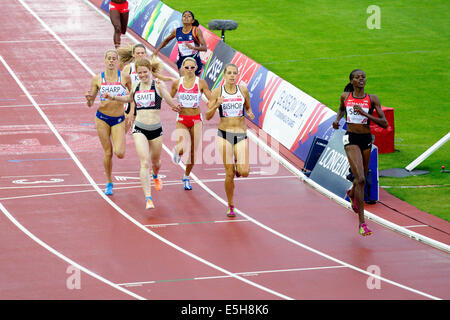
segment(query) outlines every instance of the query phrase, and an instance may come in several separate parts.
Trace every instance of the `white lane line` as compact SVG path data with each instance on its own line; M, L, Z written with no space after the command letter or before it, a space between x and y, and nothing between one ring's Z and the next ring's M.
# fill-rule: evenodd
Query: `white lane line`
M235 273L244 277L257 276L261 274L280 273L288 272L311 271L321 270L334 269L347 268L344 266L339 265L337 266L318 267L298 268L285 269L269 270L256 271L242 272ZM220 279L231 278L226 275L219 275L217 276L212 276L198 277L182 279L160 280L156 280L137 282L121 283L116 285L128 287L133 287L140 286L148 284L152 284L165 282L178 281L201 280L207 280Z
M150 228L160 228L170 226L192 225L203 224L225 223L244 222L249 222L249 220L245 219L235 219L231 220L224 220L210 221L190 222L181 222L171 223L161 224L157 224L143 225Z
M97 192L121 214L139 227L148 232L157 238L184 253L222 272L230 275L242 281L285 299L293 299L243 278L211 263L193 254L150 231L130 216L108 198L96 185L85 169L67 145L54 128L50 121L46 119L60 141L69 152L76 163L97 191ZM290 242L317 254L369 276L384 281L393 285L415 293L431 299L440 299L433 296L382 277L339 260L324 253L303 244L276 231L248 216L239 210L236 211L240 214L266 230ZM28 9L49 32L57 38L60 42L84 68L90 72L93 77L94 74L86 64L82 62L80 58L46 25L22 0L18 0ZM219 197L196 177L194 179L215 198L225 205L227 205L226 201ZM87 0L83 0L106 18L104 14ZM171 152L164 144L163 147L170 156ZM46 118L45 114L41 110L42 116ZM31 101L32 97L28 95ZM36 103L35 107L39 108ZM180 164L181 167L185 166Z
M57 184L53 185L40 183L42 184L35 183L37 184L21 185L4 187L0 187L0 190L21 189L61 188L72 187L83 187L90 186L90 184L67 184L65 185L61 184ZM263 176L262 177L258 177L238 178L234 181L259 180L277 179L296 178L293 176ZM163 180L164 186L184 185L181 180ZM226 180L223 178L218 178L214 179L204 179L203 181L204 183L219 182L223 182ZM140 180L135 182L114 182L114 185L133 185L140 184ZM135 180L139 180L139 177L125 177L128 179ZM118 181L127 181L119 178L122 177L116 177ZM106 184L96 184L102 186ZM193 181L191 182L194 184L197 182ZM54 183L59 183L58 181Z
M410 228L425 227L430 227L427 225L412 225L410 226L404 226L404 228Z
M202 263L210 267L252 286L268 293L287 300L295 300L290 297L258 284L248 280L225 269L214 264L209 261L202 258L167 240L156 233L151 231L129 215L104 194L104 192L100 189L79 160L61 136L31 95L26 88L17 77L1 55L0 60L4 64L8 71L26 95L35 108L44 120L66 150L84 175L101 197L107 202L123 216L142 230L148 233L159 240L173 248ZM60 37L56 35L34 11L22 0L18 0L40 23L49 33L53 35L68 52L93 76L95 75L93 71L62 41Z
M59 258L67 262L68 264L73 266L89 275L114 288L120 291L137 299L142 300L146 299L132 292L127 290L112 282L95 273L79 264L67 257L62 254L37 237L17 221L0 202L0 209L7 218L18 228L25 234L34 241L41 246Z
M85 105L87 103L83 101L78 101L76 102L54 103L50 103L40 104L40 106L57 106L66 105L81 104ZM0 108L5 108L22 107L33 107L33 105L31 104L24 104L20 105L1 105Z

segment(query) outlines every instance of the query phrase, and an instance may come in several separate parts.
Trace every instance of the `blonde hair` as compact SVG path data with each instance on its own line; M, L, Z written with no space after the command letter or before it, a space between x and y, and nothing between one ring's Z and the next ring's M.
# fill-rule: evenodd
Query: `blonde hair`
M190 61L195 63L196 67L197 65L197 63L195 59L191 57L188 57L184 59L182 63L182 66L180 67L184 67L186 62L186 61Z
M132 61L134 57L133 56L136 49L137 48L139 47L144 48L145 52L146 50L146 49L144 45L139 43L133 46L131 44L125 47L121 47L117 49L118 54L119 56L119 60L121 64L126 64Z
M149 59L145 58L140 58L135 61L135 65L136 69L141 66L141 67L145 67L149 69L153 74L158 74L161 72L162 68L163 67L161 62L155 57L153 56L151 62Z
M104 56L105 60L110 52L111 54L111 52L116 54L116 56L119 56L117 50L113 49L110 49L105 52L105 58Z

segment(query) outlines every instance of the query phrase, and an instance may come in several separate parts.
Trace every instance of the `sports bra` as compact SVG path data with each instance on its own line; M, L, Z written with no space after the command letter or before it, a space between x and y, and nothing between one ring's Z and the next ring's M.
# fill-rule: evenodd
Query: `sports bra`
M220 117L240 117L244 116L244 112L245 98L240 90L238 85L236 85L236 93L232 94L227 93L224 86L221 87L221 95L224 99L222 104L219 107L219 113Z
M154 80L152 81L151 88L146 90L140 90L141 83L138 84L133 95L133 99L136 107L135 110L150 109L157 110L161 110L161 98L156 89Z
M360 105L365 112L370 114L374 111L371 107L371 102L369 94L366 94L364 98L354 98L352 92L351 92L347 98L345 102L346 113L347 123L362 124L371 124L368 118L360 114L353 111L353 105Z
M111 95L114 96L125 96L127 93L127 89L123 85L121 82L121 73L119 69L118 71L118 78L117 82L106 82L105 75L104 71L101 74L101 83L99 91L100 97L100 101L104 101L109 100L104 98L103 99L103 94L107 92Z
M179 81L178 94L178 102L180 103L180 107L183 108L197 108L200 106L201 96L202 94L200 90L199 79L200 78L196 77L193 88L187 89L183 86L184 77L181 77Z

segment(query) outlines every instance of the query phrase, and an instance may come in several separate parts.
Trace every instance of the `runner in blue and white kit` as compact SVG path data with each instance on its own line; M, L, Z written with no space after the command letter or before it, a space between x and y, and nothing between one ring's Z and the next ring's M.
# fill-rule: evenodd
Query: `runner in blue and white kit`
M187 57L191 57L195 59L198 67L195 73L196 76L200 76L203 66L200 56L200 51L207 51L207 46L205 42L201 31L198 27L199 25L198 21L194 18L194 14L190 11L184 11L182 17L183 27L176 28L156 49L153 54L155 55L173 39L176 38L178 45L178 55L177 66L181 75L183 75L183 71L181 67L184 59Z
M125 122L130 120L129 118L125 119L123 104L117 101L113 101L104 99L103 95L107 93L112 97L125 96L131 89L131 80L129 75L121 73L118 69L118 54L116 50L107 50L104 61L106 67L105 71L94 76L91 82L91 88L86 94L87 105L90 107L94 104L97 94L100 93L100 105L96 114L95 122L97 130L104 152L104 165L107 181L105 194L109 195L113 195L112 170L112 157L114 153L120 159L124 157L125 153Z

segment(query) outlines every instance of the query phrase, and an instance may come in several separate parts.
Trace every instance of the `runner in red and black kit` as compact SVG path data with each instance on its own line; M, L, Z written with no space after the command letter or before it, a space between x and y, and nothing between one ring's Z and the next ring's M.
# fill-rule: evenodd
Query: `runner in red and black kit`
M114 28L114 35L113 39L114 43L116 49L120 47L121 39L120 40L121 34L126 34L129 15L128 0L111 0L109 7L110 17L111 22Z
M341 95L340 107L338 111L336 119L333 123L333 128L338 130L340 119L346 114L347 131L343 137L343 143L352 172L354 176L353 185L351 189L347 190L347 194L352 204L352 208L359 216L359 233L364 236L370 235L372 233L368 228L365 222L364 213L364 198L365 178L368 172L372 143L372 137L370 129L370 121L374 122L381 127L386 128L388 124L381 107L380 102L377 96L368 94L363 91L366 83L366 74L361 70L357 69L352 71L349 77L350 83L345 87L344 91ZM374 108L379 116L378 118L372 115Z
M198 27L199 25L198 21L194 18L194 14L190 11L184 11L182 17L183 27L176 28L156 49L153 54L157 55L159 51L167 45L172 39L176 38L178 45L178 55L177 66L181 75L183 75L184 70L181 68L184 58L191 57L195 59L197 64L197 68L194 75L200 76L203 66L200 56L200 51L207 51L207 46L205 42L201 31Z

